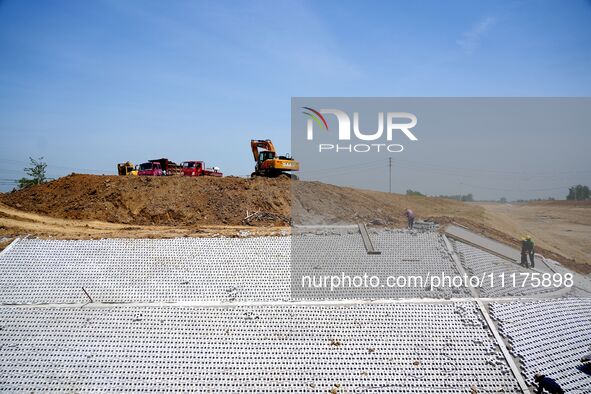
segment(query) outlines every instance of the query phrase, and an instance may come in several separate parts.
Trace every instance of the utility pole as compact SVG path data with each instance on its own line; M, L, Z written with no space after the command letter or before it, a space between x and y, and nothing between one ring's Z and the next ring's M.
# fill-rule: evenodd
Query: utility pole
M389 161L389 193L393 192L391 190L392 177L391 179L392 173L392 159L390 156Z

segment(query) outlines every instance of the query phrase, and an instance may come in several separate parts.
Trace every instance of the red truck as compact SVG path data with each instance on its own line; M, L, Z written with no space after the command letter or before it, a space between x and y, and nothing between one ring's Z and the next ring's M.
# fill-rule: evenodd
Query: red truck
M138 171L138 175L141 176L162 176L163 172L160 163L156 162L148 162L140 164Z
M182 163L182 172L184 176L207 176L222 177L223 174L218 167L208 168L205 167L205 163L202 161L187 161Z
M166 176L181 175L181 166L180 166L174 162L169 160L166 158L163 158L159 159L149 160L149 162L154 163L159 163L160 167L162 171L162 175Z

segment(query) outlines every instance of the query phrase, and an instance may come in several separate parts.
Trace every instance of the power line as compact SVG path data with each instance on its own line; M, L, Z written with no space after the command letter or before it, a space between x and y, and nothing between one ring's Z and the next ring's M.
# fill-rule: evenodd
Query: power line
M324 172L336 169L341 169L358 167L363 165L383 162L383 159L378 159L380 160L375 160L364 162L357 163L353 164L349 164L341 166L327 168L323 168L307 170L300 170L300 173L305 173L305 174L317 172Z
M377 162L369 162L365 164L351 165L344 166L340 167L336 167L329 169L316 171L321 173L310 175L306 172L299 171L303 176L307 176L313 179L313 178L324 177L333 175L344 174L362 169L365 170L380 167L384 167L383 159Z
M388 168L389 184L388 190L391 194L392 169L393 159L389 157L385 164L383 159L363 163L340 166L329 169L319 169L309 172L323 172L317 175L313 178L320 179L364 171L380 168ZM543 188L517 189L513 188L505 188L486 186L462 182L463 185L475 188L499 191L516 192L533 192L559 190L564 190L569 188L569 186L562 186ZM444 168L428 169L417 167L403 163L402 167L420 171L427 171L430 173L436 173L455 176L461 178L471 178L476 177L482 179L482 175L471 175L459 174L455 171ZM525 175L522 173L513 173L521 176ZM507 178L506 174L503 178Z
M500 174L505 175L513 175L533 177L555 177L571 173L575 174L584 173L591 173L591 170L575 170L557 171L553 173L547 174L529 174L523 171L500 170L496 169L488 169L476 168L471 166L459 167L451 166L447 166L439 164L434 164L426 162L416 161L405 159L396 159L402 162L410 163L422 166L427 166L440 169L445 169L455 171L469 171L482 173L483 172L488 172Z
M340 175L345 175L362 171L365 171L376 168L386 168L384 164L380 164L376 165L362 166L357 166L349 169L334 173L329 173L316 176L316 179L322 179L328 177L332 177Z
M541 191L562 190L567 189L572 186L564 186L548 188L528 189L518 189L510 188L512 189L503 188L499 188L486 186L476 185L466 183L462 183L465 185L471 187L492 190L499 191L522 192L532 192Z

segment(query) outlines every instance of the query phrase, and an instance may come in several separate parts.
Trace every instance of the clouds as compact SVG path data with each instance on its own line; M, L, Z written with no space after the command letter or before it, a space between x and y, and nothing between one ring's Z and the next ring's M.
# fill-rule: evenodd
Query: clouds
M482 36L488 32L495 22L495 17L488 16L480 21L469 30L465 31L460 39L456 41L463 51L467 53L471 53L479 47Z

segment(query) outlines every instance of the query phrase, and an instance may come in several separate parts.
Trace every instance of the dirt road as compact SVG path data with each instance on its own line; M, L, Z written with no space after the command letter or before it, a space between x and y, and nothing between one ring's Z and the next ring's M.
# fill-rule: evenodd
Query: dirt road
M270 226L266 227L209 225L180 227L176 226L145 226L122 224L91 220L62 219L18 210L0 203L0 236L9 239L25 235L39 236L44 238L85 239L116 238L163 238L182 237L251 236L280 235L289 234L289 227ZM5 247L7 242L3 242Z
M508 234L518 237L530 233L538 246L578 262L591 266L591 201L582 202L560 201L545 201L537 202L510 204L486 203L474 203L485 209L484 222L488 227L499 229Z

